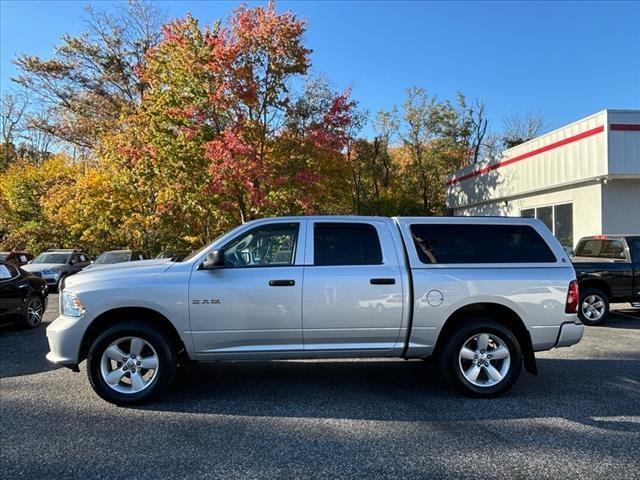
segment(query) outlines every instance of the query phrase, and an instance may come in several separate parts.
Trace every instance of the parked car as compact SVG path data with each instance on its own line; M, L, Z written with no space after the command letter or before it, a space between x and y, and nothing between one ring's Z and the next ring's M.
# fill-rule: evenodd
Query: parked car
M5 320L14 317L20 318L24 327L35 328L41 323L44 312L47 306L48 296L48 290L46 281L8 262L0 261L0 319Z
M77 273L90 264L91 259L87 254L80 251L69 249L51 249L46 252L41 253L30 263L23 267L26 271L30 272L37 276L42 277L47 283L50 289L57 292L68 276Z
M503 218L432 218L334 217L279 217L252 221L234 229L183 262L148 260L129 266L111 265L68 278L61 296L61 315L48 327L49 361L75 369L85 357L91 386L106 401L124 405L148 401L160 393L175 375L178 358L199 361L355 357L437 358L448 381L465 394L477 397L494 397L507 391L520 375L523 363L528 371L536 373L535 352L579 343L584 328L577 318L578 289L570 259L545 225L537 219ZM372 304L385 297L384 308L361 308L362 302Z
M147 258L143 252L131 250L115 250L109 251L103 253L96 258L94 262L84 268L84 270L90 269L96 267L96 266L112 264L128 262L143 260Z
M187 250L165 250L158 254L155 258L158 259L169 259L172 261L180 261L182 260L191 254L191 252Z
M578 315L585 324L592 325L601 324L609 316L609 307L611 302L622 303L630 302L633 306L640 307L640 234L632 235L599 235L581 238L577 245L575 255L572 259L580 287L581 298Z
M34 258L30 253L19 251L13 251L11 252L0 252L0 261L4 261L12 264L16 266L22 266L26 264Z

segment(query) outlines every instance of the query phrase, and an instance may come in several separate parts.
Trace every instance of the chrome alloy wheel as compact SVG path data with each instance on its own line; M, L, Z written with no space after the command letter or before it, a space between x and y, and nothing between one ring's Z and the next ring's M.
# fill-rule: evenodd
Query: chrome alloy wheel
M604 315L605 309L605 302L599 295L591 294L584 298L581 307L581 313L586 319L594 321L598 321Z
M494 334L486 333L476 334L465 341L459 353L459 367L464 377L472 384L479 387L491 387L501 382L509 371L510 365L510 353L504 341Z
M150 386L157 376L159 359L156 350L144 339L137 337L123 337L111 343L104 351L101 358L101 372L103 380L111 389L124 394L132 394L140 392Z
M43 304L39 297L32 297L27 306L27 320L30 325L35 327L40 323L42 319L43 309Z

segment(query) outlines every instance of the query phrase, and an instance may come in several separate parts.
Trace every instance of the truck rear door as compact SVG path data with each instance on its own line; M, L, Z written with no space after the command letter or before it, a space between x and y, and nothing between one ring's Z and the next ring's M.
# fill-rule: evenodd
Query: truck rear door
M391 350L397 343L403 320L403 281L400 262L389 224L383 220L320 219L309 222L303 286L303 334L305 351L334 351Z

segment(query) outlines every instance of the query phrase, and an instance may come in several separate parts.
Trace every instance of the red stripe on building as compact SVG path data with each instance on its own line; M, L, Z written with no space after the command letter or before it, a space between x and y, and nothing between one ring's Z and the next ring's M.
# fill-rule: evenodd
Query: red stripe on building
M600 126L564 139L509 159L499 162L461 176L452 178L453 179L447 181L446 185L448 186L459 183L467 179L481 175L497 169L523 160L555 149L591 136L595 135L604 131L604 126Z
M610 130L621 131L640 131L640 124L610 124Z

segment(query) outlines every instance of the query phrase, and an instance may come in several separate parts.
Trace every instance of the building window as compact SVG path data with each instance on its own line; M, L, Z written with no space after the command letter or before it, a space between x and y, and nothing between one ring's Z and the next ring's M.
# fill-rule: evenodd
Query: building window
M557 205L523 209L520 212L522 218L536 218L541 220L553 233L558 240L563 246L573 248L573 207L572 203L568 203Z
M553 233L562 245L572 247L573 245L573 212L572 203L567 203L569 204L554 205L554 226Z

